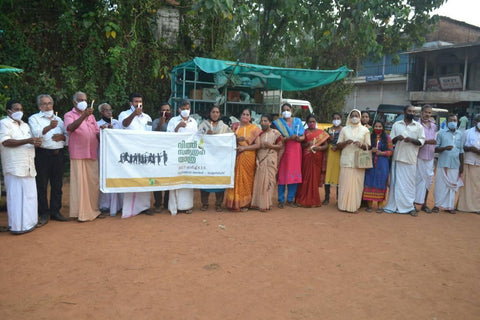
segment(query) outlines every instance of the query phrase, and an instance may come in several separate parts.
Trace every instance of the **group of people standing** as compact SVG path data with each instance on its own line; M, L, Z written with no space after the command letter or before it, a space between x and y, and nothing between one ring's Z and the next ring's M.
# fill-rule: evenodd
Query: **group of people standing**
M419 122L414 120L414 108L408 105L404 111L404 119L394 124L390 136L386 133L383 122L376 120L371 128L364 120L362 113L355 109L349 113L345 127L341 125L341 114L335 113L332 117L332 126L325 130L318 129L315 116L311 114L306 117L306 130L300 118L292 117L292 105L283 104L281 117L275 120L271 114L261 115L260 128L251 122L251 111L247 108L242 111L240 121L229 126L222 121L219 107L212 105L205 119L198 125L196 120L190 116L190 104L187 99L180 102L177 116L172 117L171 105L163 102L158 111L158 118L153 121L149 115L143 112L143 97L137 93L132 93L129 98L130 108L120 113L117 121L113 117L112 108L107 102L97 106L102 118L97 121L93 115L93 100L89 108L86 93L78 92L73 95L73 109L65 114L63 121L54 110L53 98L45 93L37 97L38 112L30 117L27 124L22 121L23 109L20 102L12 100L7 103L7 116L0 121L0 147L7 197L9 228L12 233L24 233L46 224L51 219L62 221L68 220L61 215L64 162L64 147L68 144L70 159L70 200L69 217L82 222L117 214L121 209L123 217L129 217L142 213L151 214L167 209L173 215L180 213L191 214L193 209L194 189L182 189L154 192L155 203L151 209L151 192L114 193L106 194L99 191L99 166L98 161L99 131L110 128L143 131L148 130L172 132L201 132L208 134L234 133L237 141L234 187L230 189L200 189L201 211L209 210L209 193L215 193L215 212L224 211L223 202L230 211L245 211L255 208L263 212L273 208L275 195L279 207L318 207L322 205L318 188L324 186L325 192L324 204L329 204L332 185L337 187L338 210L356 213L364 201L367 211L372 211L374 202L378 202L377 211L417 214L415 203L421 205L421 210L430 213L443 209L455 214L455 193L460 189L458 210L480 213L480 114L473 117L474 126L463 134L457 130L457 119L455 115L448 115L448 129L436 133L435 123L431 119L432 108L427 105L422 108L422 116ZM431 210L425 203L433 181L434 153L439 153L435 193L435 206ZM359 166L359 156L366 153L371 155L370 165ZM48 183L52 192L47 195Z

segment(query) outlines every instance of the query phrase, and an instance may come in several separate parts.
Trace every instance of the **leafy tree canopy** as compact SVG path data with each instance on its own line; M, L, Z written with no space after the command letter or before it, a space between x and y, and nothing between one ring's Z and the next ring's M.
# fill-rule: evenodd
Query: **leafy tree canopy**
M330 69L345 65L353 68L366 57L380 58L383 54L403 51L422 41L435 19L430 17L430 12L441 5L445 0L251 0L61 0L51 1L5 0L0 3L0 29L5 30L0 39L0 63L24 69L24 73L15 75L0 74L0 103L8 97L22 100L27 113L36 112L35 97L41 93L49 93L54 97L57 109L62 113L70 110L72 94L79 90L86 92L89 99L112 104L117 112L126 107L129 93L135 91L143 93L147 111L153 115L154 108L170 96L170 71L175 65L199 56L287 67ZM310 100L322 116L333 110L341 110L350 86L343 81L328 86L297 93L291 96ZM168 7L179 11L179 30L175 43L171 45L156 40L154 35L159 9Z

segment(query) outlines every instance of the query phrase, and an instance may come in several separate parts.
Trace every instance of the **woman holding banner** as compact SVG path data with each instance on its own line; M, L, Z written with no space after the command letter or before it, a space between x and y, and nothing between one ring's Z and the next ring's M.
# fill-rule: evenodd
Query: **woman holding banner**
M259 147L258 137L262 131L255 125L250 123L251 117L251 110L247 108L242 111L240 123L234 123L232 126L237 138L237 154L235 166L235 175L234 188L227 191L226 206L230 211L247 211L251 203L255 172L255 167L256 151Z
M285 198L285 193L288 184L287 199L287 205L295 208L294 198L297 190L298 184L302 182L301 164L302 162L302 151L301 144L304 140L304 128L301 119L292 117L292 106L288 103L284 103L282 106L282 117L273 122L284 138L284 150L283 154L280 154L280 160L278 174L278 208L284 208Z
M272 199L276 185L276 175L278 167L278 151L282 149L283 145L283 140L279 131L271 128L273 117L269 114L263 114L261 118L262 133L259 138L260 146L257 151L256 160L256 168L253 191L251 206L254 208L258 208L262 213L272 208Z
M201 132L205 134L219 134L231 132L231 129L220 120L220 116L221 116L219 107L214 105L210 108L207 119L202 121L198 129ZM216 199L215 206L215 210L219 212L223 211L222 205L224 198L224 193L225 189L200 189L201 199L202 205L201 210L205 212L208 208L208 201L210 193L215 193Z
M303 207L321 207L321 202L319 192L319 187L321 178L324 153L328 148L327 139L331 136L323 130L317 129L317 124L314 114L307 115L306 121L309 128L305 132L305 140L302 145L303 149L302 170L302 182L299 186L296 195L296 204Z

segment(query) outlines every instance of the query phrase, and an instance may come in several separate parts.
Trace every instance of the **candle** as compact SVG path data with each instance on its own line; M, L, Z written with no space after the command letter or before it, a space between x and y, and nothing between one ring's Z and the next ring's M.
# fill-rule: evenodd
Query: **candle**
M246 126L244 129L244 138L246 138Z
M267 132L264 132L265 140L265 144L267 141Z
M297 125L297 137L299 133L299 125Z
M94 101L96 100L92 100L91 107L93 110Z
M55 114L55 116L59 117L58 116L58 111L56 111Z

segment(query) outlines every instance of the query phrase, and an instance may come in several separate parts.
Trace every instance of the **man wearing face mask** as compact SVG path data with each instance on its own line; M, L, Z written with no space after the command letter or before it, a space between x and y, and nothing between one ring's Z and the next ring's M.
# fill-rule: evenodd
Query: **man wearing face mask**
M117 212L122 208L123 202L123 193L104 193L101 191L99 191L99 208L103 215L108 213L112 216L116 216ZM101 103L98 107L101 117L102 118L96 122L100 130L109 129L123 129L119 121L113 118L113 110L111 106L107 103Z
M440 208L445 210L452 214L456 213L454 206L456 192L463 184L461 177L463 170L464 153L461 132L457 130L457 115L450 114L447 119L447 129L441 130L438 134L436 139L437 143L435 152L439 153L437 165L437 172L436 183L434 192L435 202L435 206L431 212L438 212Z
M42 138L42 143L40 147L36 148L35 164L37 173L36 179L38 199L38 203L39 227L49 222L49 219L60 221L68 220L59 213L62 205L62 195L64 160L64 149L66 138L66 131L62 119L55 115L53 108L54 104L51 96L46 94L42 94L37 97L37 105L40 111L29 118L29 123L33 136ZM47 187L50 182L50 207L47 198Z
M169 122L167 128L167 132L197 132L197 121L190 116L190 102L184 99L180 102L179 107L180 115L172 118ZM168 208L172 215L176 215L178 211L180 211L188 214L192 213L193 204L194 190L190 188L186 189L170 190L169 197Z
M435 122L431 120L432 107L429 105L423 105L421 113L421 118L419 122L424 127L425 139L426 139L424 145L419 148L416 171L416 190L415 203L422 205L421 210L427 213L432 213L431 209L427 205L428 193L433 183L434 171L434 160L435 146L437 143L436 138L436 126Z
M64 124L69 135L70 173L70 217L78 218L79 222L91 221L99 217L100 213L98 207L99 185L99 178L98 157L97 153L99 144L99 128L93 114L93 108L87 106L87 97L85 93L79 91L73 95L73 109L64 115Z
M38 221L37 198L36 184L35 180L36 172L34 163L35 151L34 147L40 146L42 142L41 138L33 137L29 127L26 123L21 120L23 116L23 106L17 101L11 100L6 103L7 116L0 121L0 149L3 172L7 196L7 204L8 220L10 231L15 234L22 234L33 230L36 226Z
M480 114L476 114L473 118L473 127L465 131L462 141L465 154L464 159L464 168L463 172L464 180L464 187L460 188L457 209L461 211L469 212L473 212L477 214L480 214L480 154Z
M414 204L416 190L415 185L415 174L419 148L425 143L425 135L424 130L421 124L413 120L414 118L415 110L413 106L406 106L404 109L404 119L394 123L391 133L392 141L395 145L391 169L389 196L387 205L383 210L388 213L407 213L413 216L418 216Z
M153 131L157 131L166 132L167 130L168 124L171 117L171 106L167 102L163 102L160 106L158 110L159 114L159 118L154 120L152 126ZM168 209L169 191L156 191L152 194L154 194L155 204L154 202L155 212L162 212L162 193L163 195L163 209Z
M151 127L152 121L150 116L143 112L143 98L141 94L135 92L130 94L129 102L131 108L120 113L119 117L119 121L122 125L124 129L128 130L151 131ZM126 218L134 216L140 213L144 213L151 216L153 212L150 208L150 204L151 192L125 192L124 196L122 212L122 218Z

